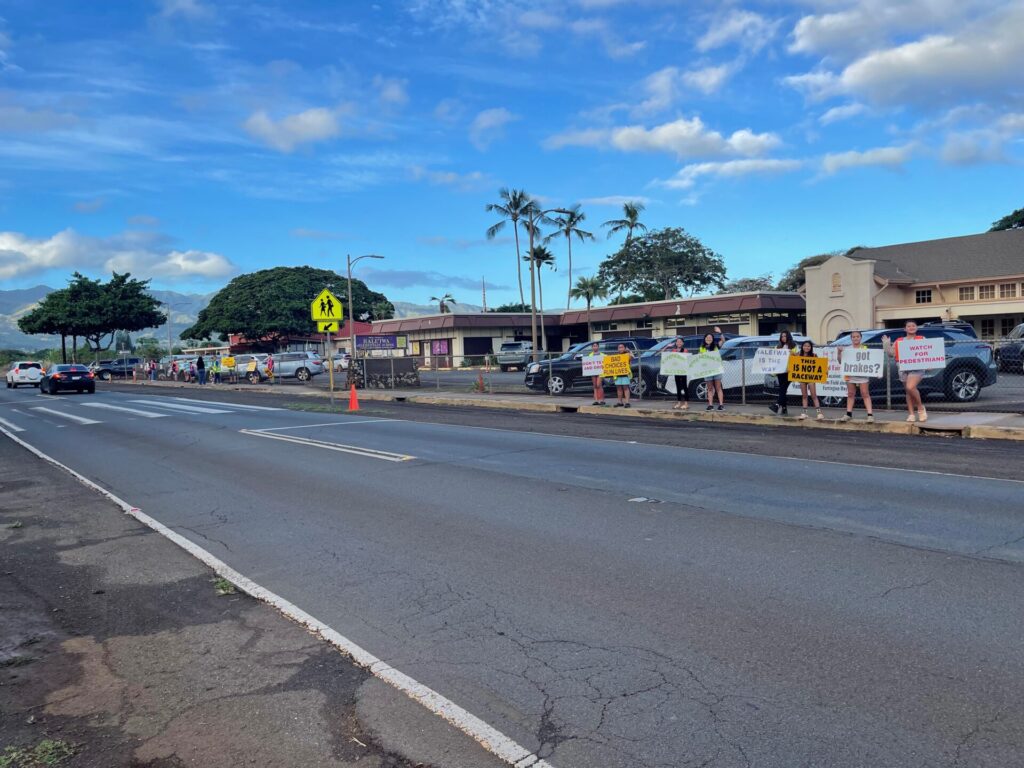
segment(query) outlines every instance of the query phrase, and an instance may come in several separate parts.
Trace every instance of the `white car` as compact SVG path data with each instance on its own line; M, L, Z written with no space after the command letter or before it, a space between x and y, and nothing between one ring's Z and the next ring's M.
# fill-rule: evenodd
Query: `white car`
M22 385L26 385L39 387L43 376L43 367L41 363L34 361L15 361L11 366L6 375L6 380L7 388L15 388Z

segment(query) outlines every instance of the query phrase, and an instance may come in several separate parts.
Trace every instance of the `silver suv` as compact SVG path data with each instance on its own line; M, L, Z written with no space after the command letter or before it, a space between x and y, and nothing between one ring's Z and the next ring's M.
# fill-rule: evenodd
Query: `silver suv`
M301 381L309 381L313 376L321 374L326 371L325 365L318 353L309 351L302 352L285 352L274 355L274 373L276 377L285 378L296 378Z
M497 354L497 360L501 371L506 372L514 367L523 370L531 360L533 351L533 347L532 342L524 341L506 342L502 343Z

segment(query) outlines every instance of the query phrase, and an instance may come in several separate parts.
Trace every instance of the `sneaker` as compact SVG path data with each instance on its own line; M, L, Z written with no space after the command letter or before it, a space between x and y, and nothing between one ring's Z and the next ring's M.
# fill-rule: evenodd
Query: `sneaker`
M866 422L869 423L874 423L874 418L873 414L868 414L866 417Z
M622 403L616 403L614 407L619 408L624 406L624 404Z
M706 405L706 411L711 411L713 410L713 406L712 405L708 405L707 407Z
M630 403L626 403L622 406L625 408L631 408L631 404Z
M916 421L916 417L915 414L911 413L912 414L909 414L906 420L907 422L911 422L911 423Z
M927 410L923 407L919 408L919 413L918 422L926 422L928 418Z
M788 407L784 406L783 406L781 411L781 415L786 416L788 416Z
M798 416L799 420L804 420L808 419L807 414L805 409L804 411L802 411L799 417Z
M675 410L679 410L683 407L681 402L677 402L677 403L673 405L672 409Z
M600 402L595 400L592 404L594 406L598 406L602 404Z
M842 416L839 421L842 423L846 423L851 421L852 419L852 415L848 413Z
M769 410L774 414L778 415L780 412L780 408L778 404L772 404L769 406Z
M724 411L724 405L720 404L717 406L717 410L720 411Z
M819 408L816 412L816 420L819 421L823 421L825 417L824 416L820 409Z

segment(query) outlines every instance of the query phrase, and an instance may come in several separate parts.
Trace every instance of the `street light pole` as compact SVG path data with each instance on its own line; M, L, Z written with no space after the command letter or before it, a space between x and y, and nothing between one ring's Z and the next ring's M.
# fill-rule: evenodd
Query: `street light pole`
M349 362L348 374L348 378L350 385L352 380L351 369L356 360L356 349L352 289L352 266L359 261L366 258L377 259L383 259L383 256L374 254L367 254L352 259L351 255L347 253L347 294L349 310L348 318L349 326L350 352L351 358Z
M529 215L527 220L529 241L529 247L528 256L530 269L531 315L531 323L532 359L537 362L538 352L538 336L536 302L536 286L535 263L533 254L535 231L538 223L549 213L571 214L572 212L565 209L557 208L542 210L536 208Z

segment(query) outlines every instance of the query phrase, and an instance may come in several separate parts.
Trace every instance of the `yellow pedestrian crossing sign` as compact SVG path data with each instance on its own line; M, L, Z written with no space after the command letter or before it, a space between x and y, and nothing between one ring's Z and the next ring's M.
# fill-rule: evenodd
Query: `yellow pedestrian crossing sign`
M325 289L311 302L311 316L314 321L331 321L338 322L342 317L342 303L329 290Z
M318 331L322 333L337 333L339 330L339 325L338 321L328 320L330 321L317 321Z

